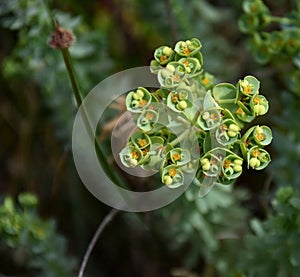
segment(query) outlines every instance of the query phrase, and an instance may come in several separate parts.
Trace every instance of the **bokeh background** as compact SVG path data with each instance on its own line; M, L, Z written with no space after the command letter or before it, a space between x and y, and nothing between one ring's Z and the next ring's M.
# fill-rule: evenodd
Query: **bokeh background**
M280 22L265 26L259 22L257 32L245 32L241 22L242 15L247 14L247 2L262 5L262 1L209 0L87 0L83 2L75 0L1 0L0 5L0 251L0 276L76 276L85 251L98 225L111 208L103 204L90 194L81 182L74 165L71 146L72 125L77 109L60 51L48 47L49 37L53 29L52 16L56 17L62 26L72 30L77 40L70 50L81 89L86 94L102 80L114 73L137 66L149 65L155 49L162 45L174 45L177 40L195 37L200 39L203 45L204 68L216 76L218 82L235 83L246 75L255 75L261 82L261 91L269 100L270 112L252 123L272 126L274 141L268 149L272 157L272 164L261 172L246 169L232 191L216 187L205 199L198 199L195 191L190 190L173 203L160 210L144 213L120 212L107 227L98 242L88 263L85 276L143 276L148 277L187 276L300 276L300 219L298 215L300 199L298 193L300 186L299 167L300 163L300 103L299 48L300 5L298 0L264 1L271 14L277 17L294 18L293 26ZM110 163L114 162L109 154L111 123L124 111L124 102L120 101L113 106L103 119L100 140ZM267 41L269 34L288 33L292 27L294 31L286 41L293 50L288 51L272 49L275 43ZM129 185L145 185L143 181L128 177ZM257 37L265 38L262 44L257 43Z

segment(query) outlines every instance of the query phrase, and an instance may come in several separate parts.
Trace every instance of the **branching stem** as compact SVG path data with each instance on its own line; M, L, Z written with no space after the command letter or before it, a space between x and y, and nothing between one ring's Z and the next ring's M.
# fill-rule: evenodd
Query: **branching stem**
M188 129L186 130L173 140L169 143L170 145L174 147L183 140L190 131L190 129Z

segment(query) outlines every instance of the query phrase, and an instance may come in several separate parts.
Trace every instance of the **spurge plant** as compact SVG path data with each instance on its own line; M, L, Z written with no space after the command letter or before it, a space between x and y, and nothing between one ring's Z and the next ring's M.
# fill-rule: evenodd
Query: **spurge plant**
M215 76L203 70L203 58L201 52L202 43L197 39L193 38L189 40L177 42L174 48L163 46L156 49L154 53L154 59L151 63L151 72L157 75L160 88L153 91L149 88L139 87L134 91L128 93L126 99L127 110L131 112L137 127L131 134L126 145L120 153L121 162L128 168L141 167L142 169L159 171L161 178L161 182L171 188L176 188L185 184L185 181L190 180L201 187L205 185L207 189L199 193L203 195L217 183L226 185L231 184L242 174L244 161L247 168L258 170L264 169L270 162L270 154L263 148L272 142L272 133L270 128L266 126L253 126L246 130L245 126L259 116L266 114L269 108L268 100L259 93L260 83L254 76L247 76L235 85L228 83L215 84Z

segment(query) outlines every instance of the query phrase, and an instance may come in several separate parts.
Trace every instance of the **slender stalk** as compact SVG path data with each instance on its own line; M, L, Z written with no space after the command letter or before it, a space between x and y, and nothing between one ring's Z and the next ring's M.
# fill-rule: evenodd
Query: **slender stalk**
M77 80L75 74L74 68L72 62L69 51L67 48L61 48L61 50L66 68L70 79L73 91L76 101L78 108L81 106L82 102L82 97Z
M104 154L98 142L95 138L89 119L88 114L83 104L82 107L83 98L77 81L76 76L71 57L69 52L68 47L55 47L60 49L62 53L64 61L70 80L78 108L81 108L81 115L86 129L90 137L94 142L95 148L97 155L98 159L102 166L113 182L117 184L121 184L121 180L116 177L116 176L107 162L106 156ZM119 211L119 210L112 209L101 222L94 235L91 241L83 258L79 273L79 277L83 276L86 266L92 251L101 234L105 228L108 224L114 217ZM56 20L53 20L55 29L60 27ZM53 43L56 43L55 39Z
M177 137L175 139L169 143L170 145L174 147L175 146L182 141L183 137L184 139L185 137L186 136L189 131L190 133L190 129L188 129L186 130Z
M83 105L81 111L82 111L81 115L88 133L89 133L91 139L94 140L95 144L95 148L98 158L98 159L102 166L105 171L114 183L119 184L119 186L122 182L121 181L112 170L110 165L107 162L106 156L103 152L100 146L98 141L95 138L95 134L93 133L91 125L89 120L87 111L86 111L84 106ZM78 108L80 108L83 100L77 80L74 68L70 54L68 48L60 48L61 51L63 56L64 61L70 80L72 87L73 92L75 97Z
M91 241L90 242L82 261L79 272L78 277L83 277L84 272L88 261L92 251L96 244L100 236L104 230L107 226L112 220L119 211L120 210L112 209L101 222L94 235Z
M200 109L198 109L191 122L191 125L194 126L201 112Z
M270 18L272 22L275 22L283 24L297 24L297 20L289 18L284 17L280 17L272 16Z

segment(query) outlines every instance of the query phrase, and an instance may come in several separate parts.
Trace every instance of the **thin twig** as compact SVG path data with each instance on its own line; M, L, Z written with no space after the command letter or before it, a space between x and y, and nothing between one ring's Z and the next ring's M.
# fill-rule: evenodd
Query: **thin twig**
M91 241L83 258L78 276L79 277L83 277L84 272L88 261L92 251L99 238L101 234L108 224L114 217L119 211L120 210L112 209L101 222L94 235Z

